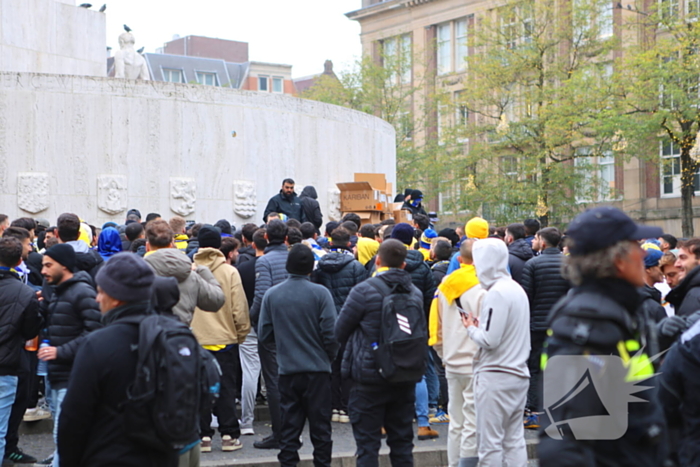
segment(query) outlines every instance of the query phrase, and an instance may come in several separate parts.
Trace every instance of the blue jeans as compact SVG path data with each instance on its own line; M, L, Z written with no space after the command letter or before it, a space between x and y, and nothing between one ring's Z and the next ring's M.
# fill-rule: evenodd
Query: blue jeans
M440 385L432 353L432 349L429 349L428 353L426 373L425 374L425 380L427 385L429 408L438 408L440 392Z
M425 427L430 426L429 422L428 391L425 374L420 382L416 383L415 390L415 407L417 423L418 427Z
M57 441L57 435L62 403L68 389L64 388L65 389L51 389L51 396L54 413L54 418L53 435L54 441L56 448L54 455L53 463L53 467L59 467L59 461Z
M5 438L7 434L9 420L11 412L15 399L18 381L18 376L0 376L0 459L4 459L5 448L6 442Z

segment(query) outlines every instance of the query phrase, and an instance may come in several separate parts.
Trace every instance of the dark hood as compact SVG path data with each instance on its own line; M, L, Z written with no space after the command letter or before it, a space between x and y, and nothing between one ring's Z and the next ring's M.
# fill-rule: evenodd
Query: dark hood
M677 287L671 290L666 297L667 301L673 305L678 310L681 306L686 295L690 289L700 286L700 266L697 266L686 275L686 276Z
M319 260L318 264L318 268L325 272L330 273L334 273L339 271L354 261L354 257L348 254L343 253L339 252L332 252L325 255Z
M424 256L420 251L414 250L409 249L407 253L405 270L409 272L409 273L417 269L424 261Z
M105 261L96 250L90 250L86 253L82 253L76 252L76 269L82 271L90 271L96 266Z
M166 277L156 276L153 286L153 292L151 302L153 307L158 314L172 314L172 309L178 302L180 298L180 291L177 280L173 277Z
M649 286L645 284L645 286L638 289L641 296L643 300L649 299L650 298L660 304L661 302L662 296L661 292L657 289Z
M300 197L309 197L313 199L317 199L317 194L316 189L312 186L306 186L301 193Z
M391 269L378 275L380 279L385 281L388 285L392 286L397 283L401 285L406 291L410 291L412 284L412 279L410 273L405 270L399 269Z
M72 278L62 283L56 287L56 292L60 293L71 286L77 283L82 282L87 284L94 288L94 284L92 278L87 272L83 271L77 271Z
M534 256L531 245L529 245L525 239L519 239L508 245L508 252L524 261L526 261Z

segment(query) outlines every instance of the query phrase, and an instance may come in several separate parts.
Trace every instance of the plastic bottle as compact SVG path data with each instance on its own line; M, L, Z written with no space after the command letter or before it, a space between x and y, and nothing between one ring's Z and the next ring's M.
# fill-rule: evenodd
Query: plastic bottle
M48 364L48 362L46 361L39 360L37 368L37 375L42 376L47 376ZM40 343L39 349L44 348L50 346L50 345L49 341L45 339L46 340L42 340L41 345Z

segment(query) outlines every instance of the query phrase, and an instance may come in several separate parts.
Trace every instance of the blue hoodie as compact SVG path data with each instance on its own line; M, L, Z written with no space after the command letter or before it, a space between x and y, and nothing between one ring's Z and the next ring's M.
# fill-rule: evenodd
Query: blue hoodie
M122 251L122 243L119 232L115 228L109 227L101 231L98 241L98 251L102 258L106 261L114 255Z

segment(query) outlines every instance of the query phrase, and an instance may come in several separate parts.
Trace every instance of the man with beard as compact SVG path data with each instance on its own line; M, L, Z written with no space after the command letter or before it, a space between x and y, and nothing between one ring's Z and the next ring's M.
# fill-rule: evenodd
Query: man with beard
M295 183L293 179L288 178L283 181L282 187L279 193L270 199L264 212L263 221L267 223L269 214L273 212L284 214L290 219L295 219L302 223L306 221L303 211L301 201L296 194L294 190Z

